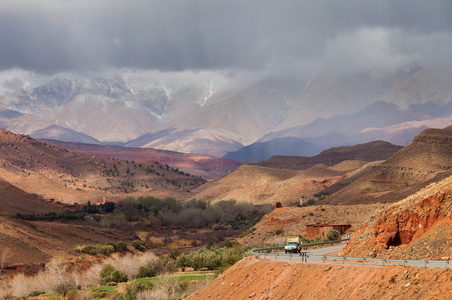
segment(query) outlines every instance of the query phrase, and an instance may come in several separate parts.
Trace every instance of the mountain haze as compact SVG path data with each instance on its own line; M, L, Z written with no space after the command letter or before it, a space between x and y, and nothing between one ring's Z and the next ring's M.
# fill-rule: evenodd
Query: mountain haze
M6 93L0 96L0 126L13 132L29 134L41 138L59 138L49 126L54 125L87 135L101 142L120 142L132 147L148 147L180 152L205 154L220 157L257 142L261 143L283 138L296 138L315 145L300 150L296 155L311 156L331 147L358 144L380 139L404 146L425 128L446 126L450 124L452 112L452 73L417 65L376 76L371 74L347 75L340 77L303 77L293 78L289 76L269 77L233 84L227 77L196 75L186 76L170 74L164 76L109 72L102 74L88 73L84 74L64 73L52 77L41 85ZM66 141L80 141L81 136L67 133L58 134ZM255 158L264 159L279 153L262 149L262 154L254 153ZM242 157L245 162L254 157Z

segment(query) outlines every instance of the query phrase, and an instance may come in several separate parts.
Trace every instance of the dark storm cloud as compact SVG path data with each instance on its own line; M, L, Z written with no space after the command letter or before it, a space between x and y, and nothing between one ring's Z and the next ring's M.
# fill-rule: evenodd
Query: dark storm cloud
M318 72L325 68L359 70L386 64L403 63L415 59L437 64L448 64L451 56L452 1L428 1L418 0L392 1L309 1L289 0L275 1L255 0L251 1L235 0L219 1L203 0L194 1L186 0L136 0L132 1L120 0L46 0L40 1L25 0L21 1L1 1L0 6L0 71L15 68L44 73L74 70L87 70L109 67L150 69L164 71L199 70L263 70L267 68L282 69L289 66L308 69L312 72Z

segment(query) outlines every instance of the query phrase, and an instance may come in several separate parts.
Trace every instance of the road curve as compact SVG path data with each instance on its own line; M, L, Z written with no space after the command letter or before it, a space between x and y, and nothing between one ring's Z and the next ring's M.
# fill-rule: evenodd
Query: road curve
M266 253L261 251L270 250L282 249L284 247L266 248L252 250L251 253L260 259L267 259L283 261L318 263L327 263L352 264L380 266L396 265L401 266L407 266L427 268L443 268L447 269L452 268L452 262L448 260L442 260L438 261L430 260L408 260L386 259L375 258L355 257L349 257L337 256L337 253L344 249L345 244L340 244L334 246L305 250L300 253Z
M346 245L345 244L342 244L334 246L319 248L315 249L305 250L305 252L309 255L336 255L336 254L344 249Z

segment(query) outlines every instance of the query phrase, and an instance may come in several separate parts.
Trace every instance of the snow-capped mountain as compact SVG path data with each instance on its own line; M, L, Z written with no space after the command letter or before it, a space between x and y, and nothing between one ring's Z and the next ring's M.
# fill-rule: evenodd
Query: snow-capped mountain
M11 110L37 117L50 123L76 131L85 133L101 141L120 141L125 142L138 137L159 125L163 122L174 118L193 109L201 107L211 90L210 83L187 84L175 82L160 82L156 80L146 80L139 77L114 75L85 74L81 75L69 74L60 74L53 77L43 84L28 90L23 89L13 94L6 94L0 97L0 104ZM173 102L181 103L185 109L174 107Z
M278 77L269 77L256 81L245 81L235 84L226 76L215 74L146 74L132 71L124 72L113 71L105 74L58 74L40 85L16 90L0 96L0 126L13 132L31 134L38 130L54 125L60 126L58 131L52 130L52 139L64 134L66 142L76 132L88 135L102 142L120 142L130 146L147 147L220 156L256 142L261 147L271 140L286 141L288 137L301 139L318 146L320 150L333 146L348 145L366 142L376 138L387 140L397 144L405 144L421 130L433 124L445 124L452 115L452 76L450 72L429 69L416 65L379 77L366 74L336 78L314 76L286 79ZM39 137L46 138L46 130L40 130ZM307 154L300 150L299 156ZM60 128L66 128L72 131L65 131Z

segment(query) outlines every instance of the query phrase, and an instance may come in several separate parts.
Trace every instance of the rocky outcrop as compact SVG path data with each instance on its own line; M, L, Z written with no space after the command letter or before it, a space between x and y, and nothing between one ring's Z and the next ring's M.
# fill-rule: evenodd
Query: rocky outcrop
M351 241L343 251L345 255L354 256L371 256L412 259L432 258L436 259L452 256L452 245L450 233L452 230L452 190L445 190L419 200L415 201L408 199L391 207L373 218L366 226L362 228L353 236Z
M443 194L439 193L433 197L430 197L422 201L416 205L413 211L409 210L404 210L398 213L397 208L393 208L387 211L388 217L384 217L378 220L376 225L374 225L374 230L376 234L376 243L384 245L385 249L391 246L408 245L414 238L419 237L432 227L437 222L439 218L443 218L448 212L446 202L448 198L450 200L451 191L448 191Z

